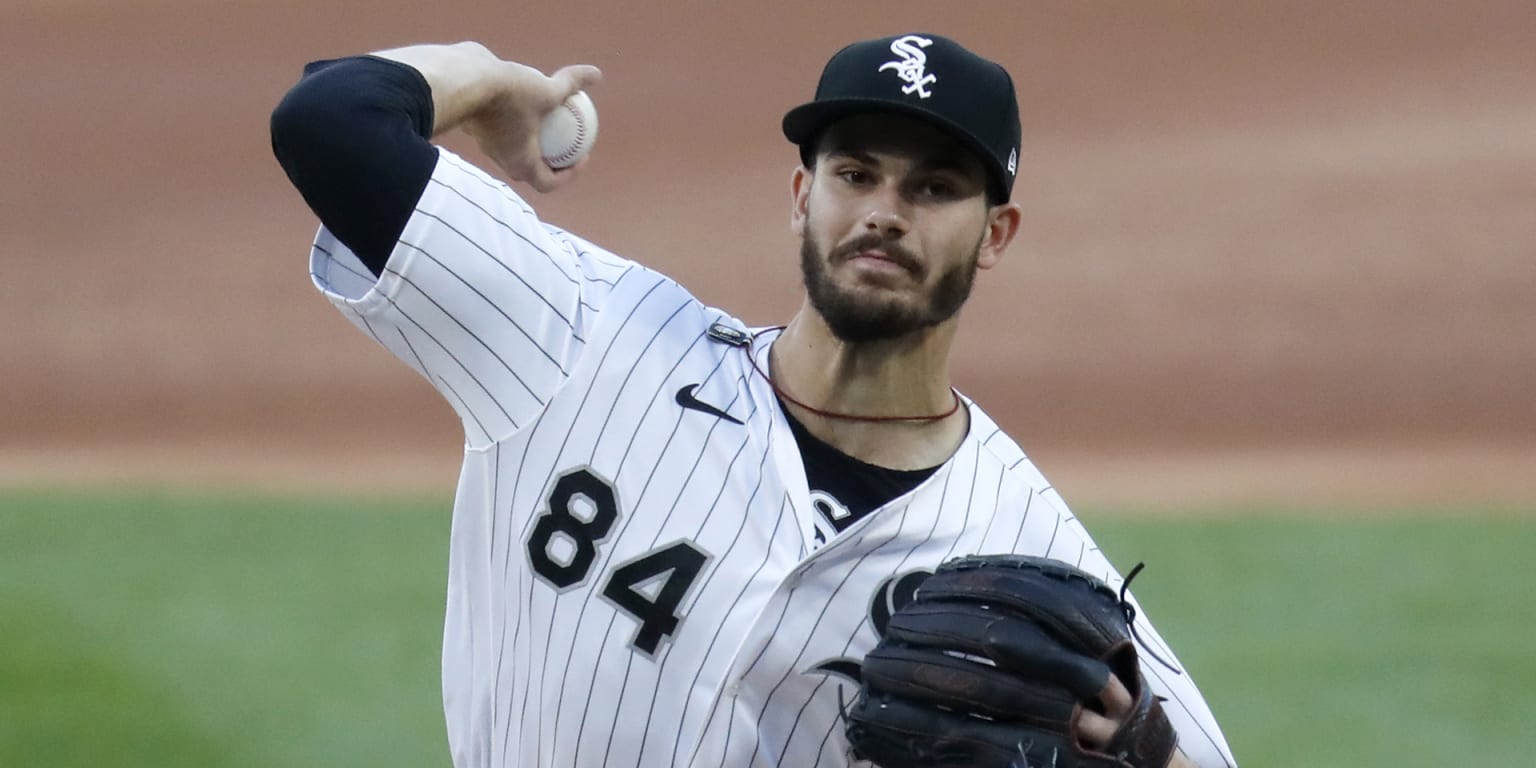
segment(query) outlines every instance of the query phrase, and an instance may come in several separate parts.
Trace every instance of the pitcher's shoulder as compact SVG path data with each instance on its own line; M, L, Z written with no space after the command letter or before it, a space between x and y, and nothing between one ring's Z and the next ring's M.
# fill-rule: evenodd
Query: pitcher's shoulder
M968 441L974 440L979 446L976 455L980 461L994 462L1000 466L1003 486L1010 486L1019 491L1032 491L1044 494L1054 493L1051 484L1019 444L976 403L962 394L971 418L971 424Z
M1005 468L1010 469L1029 463L1028 457L1014 439L1009 435L973 400L962 393L961 397L968 410L970 418L970 427L967 440L979 443L979 455L990 458L1001 463Z

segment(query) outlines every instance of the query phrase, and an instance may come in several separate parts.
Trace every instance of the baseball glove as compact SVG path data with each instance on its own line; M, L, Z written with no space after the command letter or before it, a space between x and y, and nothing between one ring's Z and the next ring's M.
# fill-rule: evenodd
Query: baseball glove
M1127 602L1099 579L1061 562L1036 557L1001 555L964 557L944 563L919 589L914 599L891 615L883 640L863 660L861 694L848 713L846 732L857 757L885 768L967 767L972 768L1135 768L1167 766L1176 745L1176 733L1143 679L1130 625L1135 615ZM1112 674L1131 694L1135 705L1103 752L1088 748L1080 738L1078 720L1085 708L1096 708Z

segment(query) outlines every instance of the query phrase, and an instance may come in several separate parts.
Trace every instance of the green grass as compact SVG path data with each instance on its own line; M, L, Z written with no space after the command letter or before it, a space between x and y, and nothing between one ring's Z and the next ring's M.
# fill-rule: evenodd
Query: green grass
M447 540L447 498L358 502L135 492L57 493L0 491L0 766L447 766L437 675ZM1528 554L1536 549L1536 515L1470 511L1407 518L1229 513L1203 520L1151 518L1082 510L1102 545L1122 567L1146 559L1137 594L1196 676L1244 766L1525 766L1536 746L1526 719L1536 708L1536 610Z
M448 764L437 677L445 575L448 500L359 504L147 494L0 494L0 766L427 766Z
M1439 517L1351 519L1350 514L1232 518L1175 521L1121 519L1095 527L1101 546L1123 567L1144 559L1150 564L1135 584L1139 600L1195 676L1243 766L1526 766L1536 752L1536 731L1528 722L1536 707L1536 598L1530 554L1536 550L1536 515L1457 513Z

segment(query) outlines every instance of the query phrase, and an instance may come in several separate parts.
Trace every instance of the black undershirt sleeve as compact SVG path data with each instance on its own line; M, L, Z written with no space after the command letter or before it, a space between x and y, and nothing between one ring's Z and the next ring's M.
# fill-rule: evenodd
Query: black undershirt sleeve
M396 62L368 56L310 63L303 76L278 105L270 117L273 153L295 187L326 228L353 251L376 276L381 273L434 170L438 151L429 143L434 122L431 87L416 69Z

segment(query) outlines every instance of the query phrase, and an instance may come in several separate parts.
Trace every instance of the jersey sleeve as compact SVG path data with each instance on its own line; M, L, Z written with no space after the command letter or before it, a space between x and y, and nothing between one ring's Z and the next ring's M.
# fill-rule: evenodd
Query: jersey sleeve
M1237 765L1224 736L1202 693L1131 593L1125 595L1136 610L1134 626L1143 673L1156 694L1165 699L1163 708L1178 734L1179 748L1200 768L1233 768ZM1020 548L1019 554L1042 555L1073 564L1081 570L1099 577L1118 591L1125 579L1098 547L1082 523L1031 462L1024 458L1015 470L1031 475L1031 506L1036 509L1050 509L1054 514L1035 517L1040 527L1038 534Z
M986 449L1011 476L1006 497L999 501L998 509L1021 513L1016 526L999 526L999 539L994 539L981 551L1010 551L1022 555L1043 556L1069 563L1099 578L1119 591L1125 580L1094 541L1089 532L1033 462L995 423L973 410L973 423ZM1179 748L1200 768L1233 768L1237 765L1221 729L1198 687L1131 593L1126 596L1136 610L1134 626L1143 673L1155 693L1165 699L1163 707L1178 735ZM1151 564L1144 579L1156 579L1156 563Z
M351 321L428 380L447 399L463 421L468 445L481 448L508 437L537 416L572 372L613 286L633 264L540 221L530 206L510 188L446 149L439 148L435 169L378 277L324 225L315 238L310 260L313 282Z
M1143 674L1156 694L1164 699L1163 708L1178 734L1179 748L1200 768L1233 768L1237 765L1218 723L1194 681L1132 594L1128 590L1126 596L1135 609L1134 627ZM1076 564L1082 570L1100 577L1118 591L1125 580L1096 545L1087 531L1054 490L1046 490L1034 503L1045 503L1056 510L1060 527L1047 556Z

